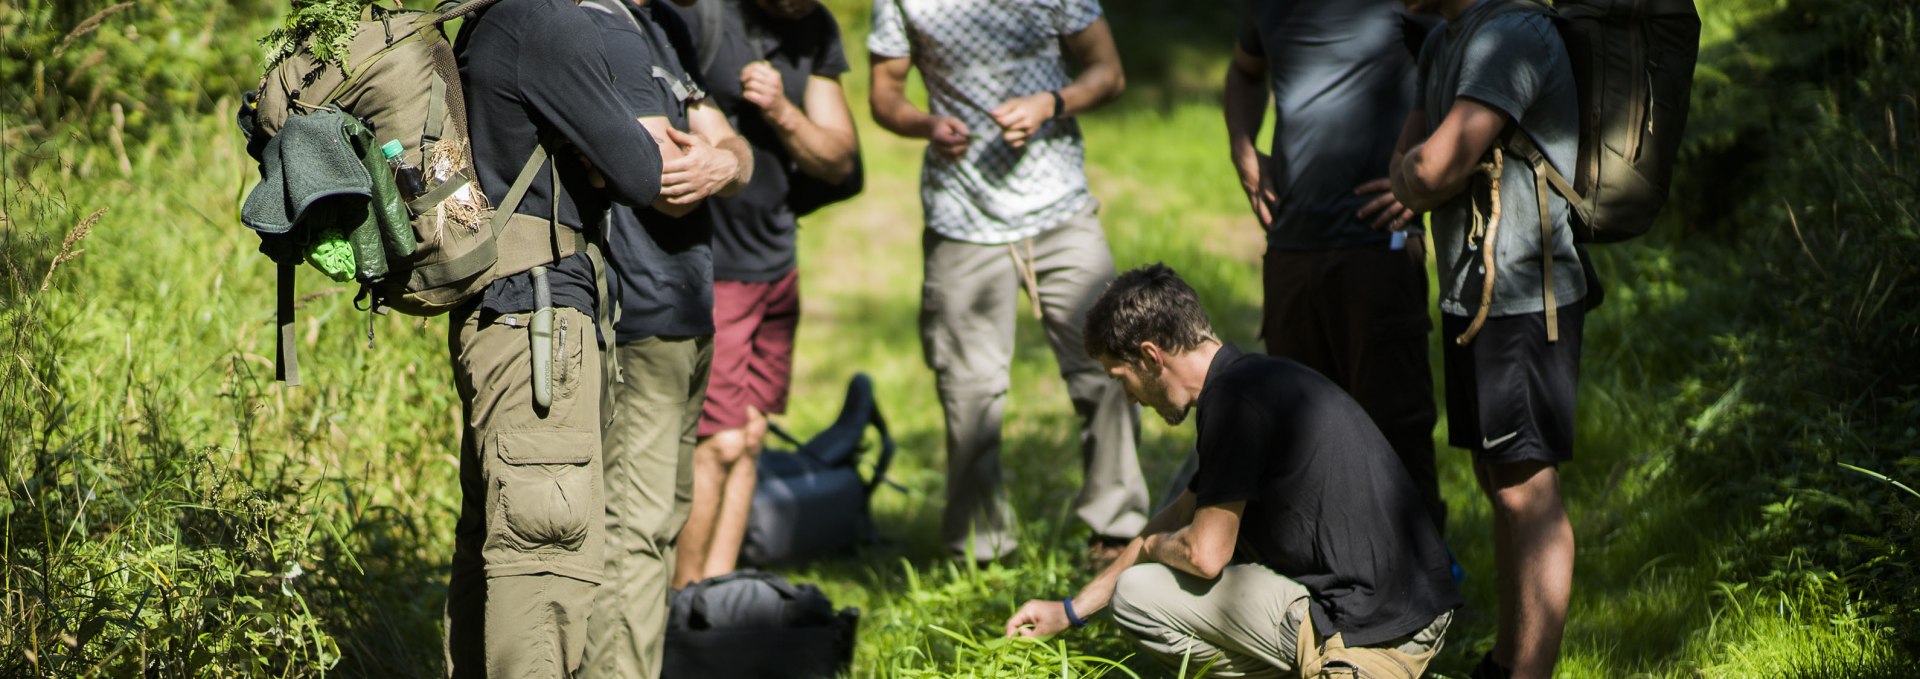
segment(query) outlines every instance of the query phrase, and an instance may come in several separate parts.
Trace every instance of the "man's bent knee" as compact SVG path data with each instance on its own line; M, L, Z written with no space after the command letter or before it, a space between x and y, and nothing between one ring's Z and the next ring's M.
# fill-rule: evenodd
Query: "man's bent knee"
M739 428L717 432L700 443L696 449L696 464L703 467L729 469L747 454L747 444L745 432Z
M1139 564L1125 570L1116 583L1111 600L1114 621L1134 636L1158 638L1166 628L1157 620L1161 620L1159 598L1169 588L1178 588L1171 570L1160 564Z

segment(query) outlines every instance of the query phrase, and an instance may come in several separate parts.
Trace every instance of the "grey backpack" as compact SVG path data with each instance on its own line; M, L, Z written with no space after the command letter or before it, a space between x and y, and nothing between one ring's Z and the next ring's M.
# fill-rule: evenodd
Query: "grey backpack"
M1645 234L1664 205L1689 110L1691 87L1698 54L1700 22L1693 0L1558 0L1553 7L1561 36L1567 47L1580 97L1580 145L1573 181L1553 169L1530 139L1514 130L1506 144L1513 154L1529 162L1551 187L1570 202L1575 213L1575 239L1584 242L1614 242Z
M1448 48L1464 52L1472 34L1493 17L1516 12L1536 12L1551 15L1569 55L1579 98L1579 149L1571 181L1550 164L1533 140L1515 125L1509 126L1492 154L1495 178L1503 153L1528 164L1533 169L1543 243L1552 244L1554 230L1546 201L1549 189L1565 198L1573 210L1572 229L1576 243L1621 241L1647 233L1668 197L1669 186L1688 114L1693 73L1698 54L1700 22L1693 0L1560 0L1550 7L1542 0L1500 0L1504 5L1479 15ZM1492 182L1493 215L1484 231L1484 254L1488 262L1479 308L1469 328L1454 341L1464 345L1477 334L1487 315L1494 287L1493 249L1499 224L1499 184ZM1549 342L1558 340L1557 303L1551 286L1553 258L1544 256L1542 277ZM1430 63L1422 62L1423 80Z

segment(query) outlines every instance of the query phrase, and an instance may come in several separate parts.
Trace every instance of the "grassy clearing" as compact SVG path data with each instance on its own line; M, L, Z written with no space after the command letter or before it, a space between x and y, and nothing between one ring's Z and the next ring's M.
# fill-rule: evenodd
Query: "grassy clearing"
M0 628L0 675L101 676L427 676L437 671L439 614L456 505L457 405L447 377L443 322L355 313L350 294L311 272L302 273L305 386L292 390L271 382L271 270L234 218L253 172L229 123L253 50L233 37L263 34L270 3L241 0L123 9L40 69L29 66L107 4L30 3L0 9L1 84L28 107L0 106L6 173L0 243L0 470L5 471L3 611L20 623ZM1612 298L1587 326L1578 460L1565 469L1581 555L1562 676L1913 677L1913 527L1910 497L1832 464L1849 460L1912 482L1920 395L1914 394L1913 195L1920 195L1919 114L1912 105L1914 11L1891 2L1705 2L1709 25L1690 178L1670 224L1649 240L1597 250ZM791 430L811 433L830 422L851 372L869 372L903 451L876 506L886 546L791 573L864 610L857 676L1154 676L1107 623L1043 644L997 642L999 624L1021 601L1077 588L1082 530L1066 511L1078 478L1071 406L1037 324L1020 325L1004 452L1025 542L1013 565L974 569L941 561L935 538L944 478L939 407L918 347L918 147L873 128L863 111L865 7L836 1L856 70L847 80L868 162L868 195L809 219L800 243L807 312L798 347ZM1094 187L1119 265L1166 261L1194 282L1226 338L1256 348L1261 239L1241 205L1214 103L1230 15L1127 1L1107 2L1133 79L1127 100L1084 120ZM1441 462L1453 547L1468 570L1468 606L1435 670L1459 676L1492 638L1489 522L1462 453L1447 450ZM1147 417L1140 454L1156 492L1193 437ZM199 74L144 65L198 64ZM105 209L84 239L75 227Z

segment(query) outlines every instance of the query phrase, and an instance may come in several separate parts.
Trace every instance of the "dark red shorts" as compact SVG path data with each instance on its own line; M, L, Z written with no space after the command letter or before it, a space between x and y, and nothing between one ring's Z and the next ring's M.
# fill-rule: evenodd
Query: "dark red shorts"
M790 384L792 351L800 310L797 268L776 281L761 283L715 280L713 285L715 334L713 358L706 399L697 434L702 438L725 430L742 428L747 423L747 406L775 415L785 411Z

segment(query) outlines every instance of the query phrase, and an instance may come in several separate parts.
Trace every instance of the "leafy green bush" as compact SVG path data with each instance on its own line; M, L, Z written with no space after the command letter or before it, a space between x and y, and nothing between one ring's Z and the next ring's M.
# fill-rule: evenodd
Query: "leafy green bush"
M251 89L258 79L260 53L254 39L263 32L261 19L278 16L275 0L178 0L166 2L119 2L112 0L21 0L0 4L0 129L8 145L37 140L117 149L122 174L130 173L130 155L160 125L213 112L220 100ZM23 168L11 165L6 170L17 177Z
M1792 2L1707 2L1710 41L1698 74L1689 156L1675 200L1692 240L1730 242L1741 263L1728 274L1747 277L1748 295L1718 361L1726 415L1703 423L1687 453L1693 478L1724 496L1765 509L1746 536L1749 559L1728 574L1793 601L1831 601L1827 615L1862 620L1878 630L1897 630L1910 655L1920 649L1920 536L1915 519L1916 498L1837 466L1848 462L1909 479L1920 477L1920 290L1920 137L1920 10L1903 0L1799 0ZM1759 472L1747 479L1726 471L1743 465ZM1827 594L1809 595L1817 582Z

